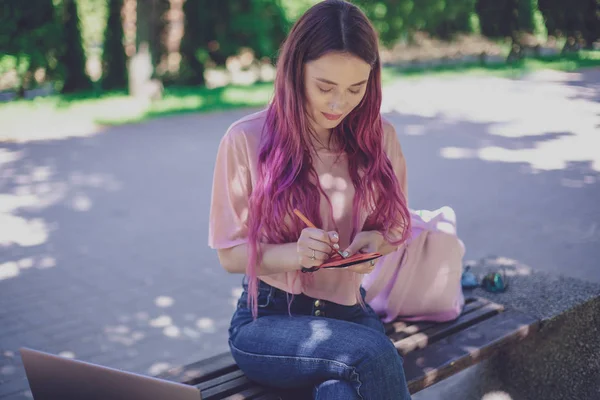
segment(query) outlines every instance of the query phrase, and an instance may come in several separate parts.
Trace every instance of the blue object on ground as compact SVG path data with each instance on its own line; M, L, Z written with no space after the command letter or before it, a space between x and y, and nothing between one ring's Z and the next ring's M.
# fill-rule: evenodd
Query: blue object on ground
M502 273L498 272L492 273L487 274L482 280L482 286L486 291L494 293L504 292L508 287L509 282L505 272L506 271L502 271Z
M471 267L467 266L462 274L461 280L461 284L463 289L472 289L480 286L477 277L471 271L470 273L470 268Z

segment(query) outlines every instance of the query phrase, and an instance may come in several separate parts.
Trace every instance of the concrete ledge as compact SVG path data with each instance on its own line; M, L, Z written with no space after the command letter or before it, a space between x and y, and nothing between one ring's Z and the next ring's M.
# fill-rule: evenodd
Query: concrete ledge
M492 359L488 365L488 372L504 384L508 393L513 393L515 399L576 400L591 400L600 399L600 297L596 297L562 314L544 322L538 334Z
M476 262L470 262L472 271L479 276L504 267L511 280L509 290L504 293L495 294L479 289L468 292L540 318L542 322L538 333L510 348L504 350L495 356L413 396L413 400L591 400L600 399L600 284L588 282L538 271L508 259L495 257L490 257Z
M495 302L518 310L538 318L543 321L551 319L579 305L600 295L600 284L548 273L534 269L517 261L502 257L489 257L476 261L470 261L466 263L476 275L480 278L487 273L501 270L505 270L510 281L508 290L503 293L491 293L479 288L474 290L465 291L465 294L471 294L489 299Z

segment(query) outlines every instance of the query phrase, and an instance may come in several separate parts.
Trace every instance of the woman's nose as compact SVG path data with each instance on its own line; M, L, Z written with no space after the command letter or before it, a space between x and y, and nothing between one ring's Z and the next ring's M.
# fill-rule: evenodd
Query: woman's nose
M335 111L336 110L343 110L345 106L346 102L346 97L342 95L334 95L334 97L331 102L330 104L330 108Z

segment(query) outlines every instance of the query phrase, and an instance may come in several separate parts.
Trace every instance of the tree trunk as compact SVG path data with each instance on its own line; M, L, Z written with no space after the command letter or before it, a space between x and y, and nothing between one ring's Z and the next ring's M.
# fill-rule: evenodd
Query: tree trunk
M108 15L103 54L103 72L102 85L104 89L123 89L127 87L127 58L123 43L124 34L122 16L123 0L110 0L109 4Z
M86 73L86 59L82 43L80 24L77 8L76 0L65 0L63 17L65 49L61 59L62 64L65 70L65 79L62 92L67 93L90 89L92 88L91 81Z

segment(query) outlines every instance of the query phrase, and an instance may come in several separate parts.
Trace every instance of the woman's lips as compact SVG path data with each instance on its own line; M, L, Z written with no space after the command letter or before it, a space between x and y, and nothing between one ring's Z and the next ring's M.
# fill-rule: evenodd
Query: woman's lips
M339 119L342 115L343 114L333 114L321 113L329 120L335 120Z

